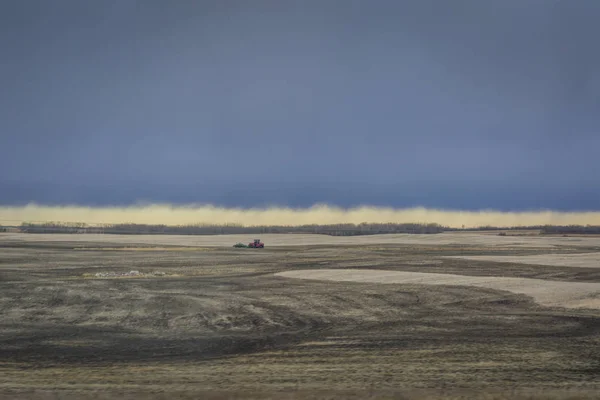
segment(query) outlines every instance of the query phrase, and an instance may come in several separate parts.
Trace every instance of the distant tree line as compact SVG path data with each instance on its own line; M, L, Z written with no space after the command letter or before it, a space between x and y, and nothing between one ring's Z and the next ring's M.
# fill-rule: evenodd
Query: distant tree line
M541 230L541 234L600 234L600 226L596 226L588 225L584 226L580 225L570 225L566 226L544 226Z
M89 226L79 223L68 223L48 222L46 223L23 223L20 228L22 232L29 233L94 233L117 234L167 234L190 235L239 234L290 233L304 233L323 234L335 236L343 236L366 235L394 233L431 234L444 232L445 228L438 224L418 224L410 223L402 224L390 223L382 224L372 223L350 224L311 225L293 226L245 226L236 224L210 225L199 224L195 225L181 225L177 226L137 224L119 224L96 226Z
M446 231L491 231L504 230L512 231L535 230L541 230L544 226L541 225L537 226L493 226L487 225L486 226L463 228L445 228Z
M94 233L117 234L163 234L196 235L239 234L293 233L303 233L322 234L334 236L346 236L400 233L421 234L434 234L449 231L488 231L501 230L505 231L538 230L540 234L600 234L600 226L580 225L556 226L552 225L519 227L498 227L486 226L474 228L452 228L433 223L429 224L403 223L377 223L312 225L290 226L281 225L245 226L238 224L225 224L221 225L207 224L201 224L179 225L175 226L125 223L120 224L89 225L81 223L43 222L45 223L24 223L20 226L20 230L25 233Z

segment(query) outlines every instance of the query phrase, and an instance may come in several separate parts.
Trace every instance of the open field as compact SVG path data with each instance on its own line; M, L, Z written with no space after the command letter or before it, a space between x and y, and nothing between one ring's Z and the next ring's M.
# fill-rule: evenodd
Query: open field
M32 234L0 233L0 398L56 399L61 398L275 398L491 398L599 398L600 388L600 267L597 256L600 251L600 238L519 236L514 237L468 233L342 237L310 235L260 235L266 249L233 249L233 243L251 241L249 236L143 236Z
M358 236L337 236L302 234L263 234L257 235L271 247L290 246L325 245L352 245L383 244L479 246L490 247L547 247L566 246L589 247L600 252L600 237L596 237L514 236L493 236L483 233L470 233L451 232L427 235L401 234L393 234ZM227 247L237 242L249 242L253 237L249 235L121 235L99 234L37 234L15 233L0 233L0 243L54 242L85 243L102 243L141 244L155 246L164 246Z

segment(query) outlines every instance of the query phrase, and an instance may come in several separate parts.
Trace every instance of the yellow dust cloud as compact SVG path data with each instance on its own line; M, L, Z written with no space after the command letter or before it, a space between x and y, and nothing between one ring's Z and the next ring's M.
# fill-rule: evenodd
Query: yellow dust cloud
M25 206L14 207L10 206L0 207L0 224L9 225L17 225L23 222L43 222L84 223L91 225L128 223L174 225L209 224L219 225L236 224L247 226L266 225L278 225L295 226L309 224L323 225L345 223L435 223L445 226L458 228L464 226L469 228L473 227L488 226L509 227L547 225L600 225L600 212L563 212L553 211L503 212L491 210L465 211L429 209L421 207L402 209L366 206L346 209L327 205L317 205L307 208L295 208L275 207L260 209L225 208L209 205L177 205L161 204L119 207L49 206L32 204Z

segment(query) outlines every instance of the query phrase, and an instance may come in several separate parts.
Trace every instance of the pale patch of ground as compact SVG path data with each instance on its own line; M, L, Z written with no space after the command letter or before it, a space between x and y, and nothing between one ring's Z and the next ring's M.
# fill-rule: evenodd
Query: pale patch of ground
M350 269L322 269L320 270L304 270L286 271L274 274L282 277L317 280L393 284L410 284L471 286L508 291L533 297L535 301L542 305L554 307L579 308L579 307L600 309L600 283L582 282L566 282L524 278L463 276L451 274L427 273L397 271Z
M143 252L154 251L161 251L159 252L168 251L204 251L209 249L190 247L165 247L154 246L150 247L76 247L72 250L91 251L139 251Z
M417 260L415 261L406 261L402 264L407 265L417 265L415 266L422 265L438 265L442 264L442 261L440 260Z
M540 265L568 267L593 268L600 268L600 252L592 253L568 254L552 254L532 255L524 256L520 255L510 256L497 256L493 255L475 256L447 256L443 258L453 258L473 260L498 262Z
M230 247L238 242L247 243L256 237L264 241L267 247L290 246L325 245L368 245L381 244L448 245L521 248L519 247L535 247L542 248L560 245L579 246L600 246L600 237L558 237L526 236L495 236L478 233L447 232L440 234L421 235L411 234L393 234L344 237L310 234L274 234L252 235L122 235L100 234L37 234L15 233L0 233L0 241L5 242L72 242L117 243L125 245L157 245L211 247Z
M175 277L181 275L175 274L168 274L164 272L160 271L155 271L147 273L143 273L136 270L125 272L98 272L93 274L89 273L84 273L81 277L88 278L100 278L104 279L109 278L146 278L169 277Z

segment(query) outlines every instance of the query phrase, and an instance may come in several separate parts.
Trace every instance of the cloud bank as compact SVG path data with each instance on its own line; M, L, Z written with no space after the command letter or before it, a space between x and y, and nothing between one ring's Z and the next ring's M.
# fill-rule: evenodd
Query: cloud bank
M400 209L366 206L351 208L342 208L326 205L317 205L307 208L296 208L274 207L262 209L256 208L226 208L209 205L183 205L153 204L118 207L50 206L32 204L25 206L8 206L0 207L0 224L9 225L17 225L26 222L77 222L91 225L129 223L173 225L208 224L240 224L245 226L268 225L280 225L295 226L309 224L323 225L345 223L437 223L445 226L458 228L463 227L496 226L500 227L546 225L600 225L600 211L580 212L539 211L523 212L503 212L491 210L468 211L429 209L420 207Z

